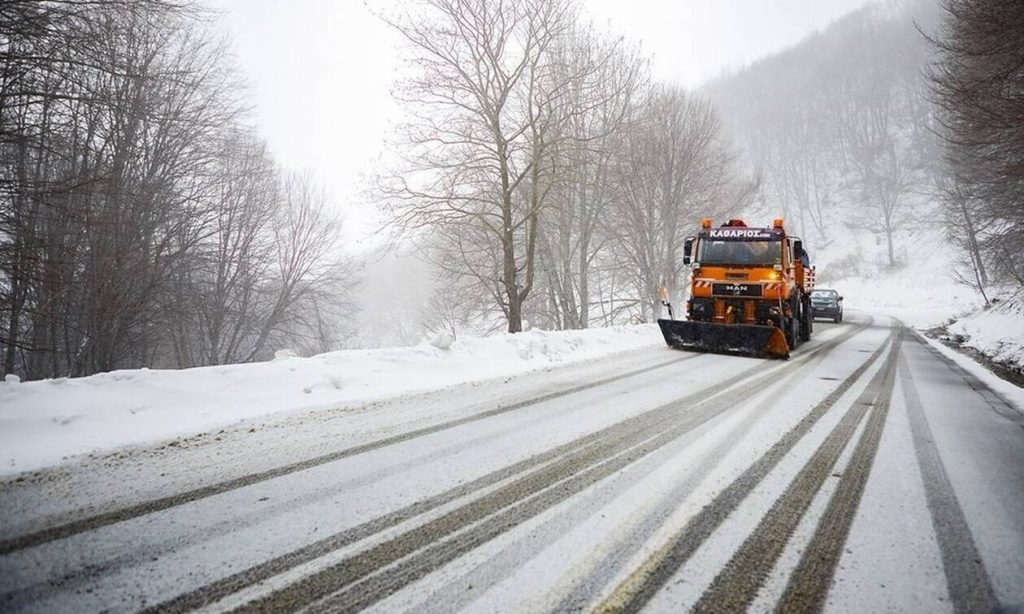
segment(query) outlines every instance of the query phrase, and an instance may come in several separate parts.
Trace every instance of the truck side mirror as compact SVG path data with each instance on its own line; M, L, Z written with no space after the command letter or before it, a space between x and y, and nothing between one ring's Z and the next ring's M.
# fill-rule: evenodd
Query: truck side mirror
M802 240L797 239L793 243L794 257L798 260L802 258L804 254L804 250L802 244Z
M691 259L693 242L692 238L685 239L683 253L684 251L683 260L683 264L687 265L691 264Z

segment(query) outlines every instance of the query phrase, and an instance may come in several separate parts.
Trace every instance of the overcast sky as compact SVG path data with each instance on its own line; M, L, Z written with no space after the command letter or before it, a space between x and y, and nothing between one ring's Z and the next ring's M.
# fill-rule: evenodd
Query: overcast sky
M222 13L222 22L232 40L237 62L252 86L253 118L280 161L288 167L311 170L345 210L359 200L362 177L370 173L396 111L389 93L399 68L392 35L360 0L211 0ZM729 68L736 68L794 43L869 0L584 0L585 9L596 23L639 43L652 58L654 77L693 87ZM350 215L354 227L365 226L367 218L355 210ZM353 228L353 237L362 234L362 228ZM389 0L374 0L374 7Z

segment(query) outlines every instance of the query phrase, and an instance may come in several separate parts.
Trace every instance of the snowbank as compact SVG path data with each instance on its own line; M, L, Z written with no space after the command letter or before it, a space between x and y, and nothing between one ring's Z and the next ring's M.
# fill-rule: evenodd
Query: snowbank
M439 339L413 347L342 351L302 359L281 353L272 362L175 370L122 370L83 378L0 383L0 474L9 474L52 465L70 456L202 432L275 413L317 409L370 401L580 361L664 342L655 324L560 332L531 332L461 340Z
M957 320L951 324L946 329L956 343L976 350L990 359L1019 371L1024 370L1024 301L1018 296L1005 300L1001 300L984 309L979 310Z

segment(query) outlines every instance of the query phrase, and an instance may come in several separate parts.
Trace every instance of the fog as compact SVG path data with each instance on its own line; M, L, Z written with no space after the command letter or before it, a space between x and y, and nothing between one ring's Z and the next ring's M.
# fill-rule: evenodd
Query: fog
M220 12L219 21L231 39L235 59L248 80L253 119L277 156L288 166L312 169L350 219L346 237L360 243L382 223L365 204L364 187L385 152L385 140L402 113L390 94L403 68L399 38L374 13L392 10L396 2L376 0L369 3L308 0L284 3L273 0L214 0L209 4ZM658 0L588 0L583 4L585 17L610 33L640 45L651 61L651 73L656 79L694 89L724 71L733 70L798 42L869 0L781 0L768 3L755 0L732 0L713 2Z
M334 2L101 0L79 11L76 3L30 1L1 14L7 38L0 103L0 254L3 369L27 378L74 376L127 367L183 367L264 360L283 349L306 355L338 349L415 344L441 333L455 337L537 329L562 330L654 321L667 301L685 314L691 270L681 265L684 245L701 219L743 218L760 227L784 217L787 232L803 237L822 283L901 287L908 277L942 279L988 304L1019 293L1024 276L1015 73L1017 58L999 43L999 25L935 0L803 2L704 2L569 0Z

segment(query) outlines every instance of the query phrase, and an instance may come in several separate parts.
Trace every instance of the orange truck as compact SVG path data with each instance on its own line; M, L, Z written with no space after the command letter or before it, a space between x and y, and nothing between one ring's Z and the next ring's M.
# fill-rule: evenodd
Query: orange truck
M669 346L681 349L762 357L787 358L800 342L809 340L812 332L810 293L814 285L814 272L800 238L787 234L782 219L775 219L771 227L749 227L743 220L733 219L718 227L713 227L711 219L702 219L700 231L684 243L684 264L692 268L686 320L673 319L671 307L663 295L663 301L669 309L670 319L659 319L658 323Z

